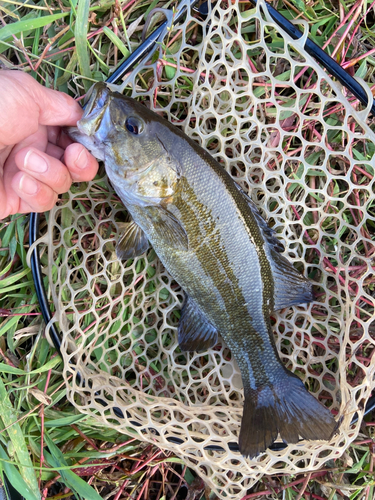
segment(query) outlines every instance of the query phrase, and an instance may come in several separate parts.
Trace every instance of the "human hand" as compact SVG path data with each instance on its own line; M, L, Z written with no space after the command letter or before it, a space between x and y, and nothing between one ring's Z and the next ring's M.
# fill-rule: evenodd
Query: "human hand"
M58 195L69 190L72 182L88 181L95 177L98 167L97 161L82 145L75 143L63 133L60 126L75 126L84 112L76 101L66 94L43 87L29 75L20 71L0 70L0 220L9 215L17 213L40 212L49 210L55 205Z

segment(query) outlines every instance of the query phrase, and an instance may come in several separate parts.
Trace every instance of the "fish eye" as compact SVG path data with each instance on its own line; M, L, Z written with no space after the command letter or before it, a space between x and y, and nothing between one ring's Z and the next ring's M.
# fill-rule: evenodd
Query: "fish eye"
M144 129L144 122L139 119L135 117L130 117L126 119L125 126L128 131L135 135L138 135L142 133Z

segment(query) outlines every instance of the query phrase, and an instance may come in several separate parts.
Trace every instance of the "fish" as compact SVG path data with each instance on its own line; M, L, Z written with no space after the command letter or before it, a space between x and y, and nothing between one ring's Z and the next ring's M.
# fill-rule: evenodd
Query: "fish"
M69 129L69 136L82 144L98 159L103 161L109 180L131 216L116 247L117 257L124 260L143 255L151 245L169 273L183 289L186 296L182 309L177 332L179 345L182 351L204 352L216 345L219 333L236 359L243 380L244 406L239 436L239 451L245 457L253 458L266 451L279 436L287 444L297 443L300 439L329 441L338 427L332 413L308 391L302 381L282 364L275 345L270 316L275 311L314 300L311 282L296 270L282 254L283 246L261 215L254 202L211 155L175 126L139 102L109 89L102 83L96 83L93 87L83 115L76 127Z

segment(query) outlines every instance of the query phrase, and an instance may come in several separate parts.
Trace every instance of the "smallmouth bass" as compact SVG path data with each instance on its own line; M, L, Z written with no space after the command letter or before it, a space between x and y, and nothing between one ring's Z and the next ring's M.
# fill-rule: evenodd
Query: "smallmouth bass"
M311 440L329 440L335 431L336 423L331 413L308 392L300 379L283 366L276 350L269 315L276 310L314 300L311 283L299 273L281 253L282 246L253 203L218 162L186 135L167 121L134 100L109 90L102 82L94 86L83 117L69 132L73 139L83 144L100 160L104 161L107 174L114 188L132 217L116 249L119 259L135 258L145 252L150 242L165 267L186 293L178 329L178 338L181 349L188 351L204 351L215 345L219 332L236 358L242 374L245 400L239 440L240 452L245 456L255 457L272 445L278 435L287 443L297 443L300 438Z

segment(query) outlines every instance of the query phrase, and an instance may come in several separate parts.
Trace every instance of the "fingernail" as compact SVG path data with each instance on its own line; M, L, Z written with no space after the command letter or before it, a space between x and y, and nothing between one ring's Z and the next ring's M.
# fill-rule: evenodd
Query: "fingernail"
M85 149L82 149L81 153L79 154L77 159L75 162L76 167L80 169L83 169L87 167L88 161L88 157Z
M31 177L25 174L23 174L19 182L19 190L28 195L35 195L38 190L38 183Z
M38 173L43 173L47 171L48 165L44 158L38 154L33 151L29 151L26 155L24 161L24 167L28 170Z

